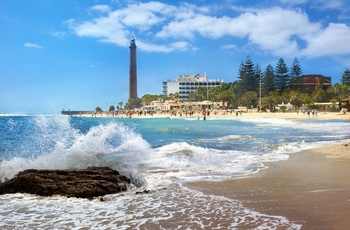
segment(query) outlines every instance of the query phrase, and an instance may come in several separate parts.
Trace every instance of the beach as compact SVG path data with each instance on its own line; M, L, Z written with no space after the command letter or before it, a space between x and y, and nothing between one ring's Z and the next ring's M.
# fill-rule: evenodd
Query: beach
M339 113L341 112L319 112L314 114L313 116L311 112L309 117L307 113L298 112L300 113L292 112L278 112L274 113L268 112L261 112L261 113L249 110L248 112L238 113L238 117L234 111L232 113L220 110L216 112L218 113L211 112L209 116L206 116L206 119L217 118L238 118L242 117L253 118L268 118L291 119L321 119L325 120L329 119L333 119L350 120L350 113L344 114ZM197 112L190 116L186 116L183 114L177 113L176 116L172 115L169 113L164 113L156 112L158 113L148 114L144 115L144 114L139 115L137 114L128 115L123 113L117 115L113 115L110 113L105 113L97 114L96 117L104 117L127 118L148 118L152 117L157 118L171 117L182 118L187 118L191 117L196 118L203 120L203 114ZM79 115L73 115L76 116L91 117L96 115L88 114L83 114Z
M347 229L350 224L350 143L313 149L291 154L289 160L270 163L265 164L268 168L257 173L244 178L219 182L197 182L186 184L191 188L201 191L208 194L219 195L234 199L241 200L245 206L259 212L265 213L271 215L279 215L287 217L289 220L302 225L302 229Z
M245 206L253 210L270 215L284 216L295 223L302 225L302 229L346 229L350 224L350 219L348 218L350 214L350 143L348 143L301 151L302 152L290 154L289 159L285 161L266 163L267 168L257 173L244 178L219 182L195 182L187 184L190 188L201 191L207 194L221 196L242 201ZM338 112L320 112L316 114L308 116L307 113L268 113L248 112L237 115L233 113L224 114L221 112L215 115L212 113L206 119L230 118L235 119L246 118L263 119L267 118L288 119L350 120L350 114L342 114ZM153 117L160 117L165 116L164 114L154 114ZM194 114L198 117L203 120L202 114ZM178 114L176 118L181 118Z
M205 121L199 113L191 117L167 114L141 115L134 114L130 120L128 116L71 116L53 115L5 116L0 119L3 125L0 141L1 151L0 180L5 180L26 169L80 169L92 166L106 166L132 176L142 187L131 186L126 193L108 195L94 201L56 196L44 198L27 194L9 194L0 196L0 228L13 229L19 226L30 229L56 228L116 229L146 228L161 229L186 228L199 229L343 229L349 226L350 202L350 157L349 114L329 113L319 113L315 116L299 113L265 113L249 112L240 114L211 113ZM138 191L152 191L149 193L135 194Z

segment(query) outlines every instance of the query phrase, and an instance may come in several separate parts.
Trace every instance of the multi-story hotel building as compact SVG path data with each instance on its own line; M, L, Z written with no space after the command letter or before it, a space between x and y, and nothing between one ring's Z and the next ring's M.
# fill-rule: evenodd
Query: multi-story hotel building
M177 77L176 80L168 80L163 82L163 94L164 96L168 96L171 94L179 93L181 100L185 100L189 98L189 94L194 92L200 87L210 88L219 86L219 85L225 81L221 80L207 80L207 78L206 73L202 74L192 75L185 75L183 74Z
M295 78L291 80L291 85L293 89L298 90L303 93L306 93L310 95L312 94L318 85L319 85L326 91L332 85L331 82L331 77L327 77L320 74L309 74L305 75L301 75L300 78Z

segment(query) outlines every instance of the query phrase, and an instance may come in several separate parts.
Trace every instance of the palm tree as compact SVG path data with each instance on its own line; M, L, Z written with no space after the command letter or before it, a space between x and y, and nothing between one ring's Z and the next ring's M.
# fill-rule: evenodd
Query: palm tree
M314 91L312 95L312 99L316 102L324 102L327 96L326 91L323 89L321 85L317 85L315 90Z
M217 95L217 99L223 102L224 105L225 103L226 101L227 103L227 108L230 108L231 107L232 99L234 98L233 93L233 91L229 89L227 90L226 90L219 92L218 97Z
M245 93L239 100L241 104L247 106L245 107L249 108L257 104L258 96L257 97L257 92L255 91L249 91Z
M109 110L110 114L111 112L114 117L115 112L115 108L114 105L110 105Z
M302 96L299 91L292 91L290 92L290 96L289 103L291 103L294 107L297 112L299 109L303 104L303 100Z
M339 104L340 109L342 108L342 104L344 99L348 97L350 94L350 86L343 84L336 83L333 87L334 89L334 93L335 95L332 100L336 100Z
M101 113L102 111L103 110L99 107L96 107L95 109L96 113Z
M119 105L119 109L122 109L123 103L124 102L119 102L118 105Z
M189 100L192 101L205 101L207 97L207 88L205 87L198 87L195 92L189 94Z
M155 101L160 97L157 95L146 94L142 96L141 101L142 99L142 104L145 105L150 105L152 101Z
M274 101L273 97L269 96L265 97L263 97L262 100L262 107L266 106L267 107L268 107L270 111L273 111L273 107L275 103L275 99Z
M302 94L302 97L303 103L308 105L309 108L310 106L310 105L312 102L311 97L310 99L309 95L305 94Z

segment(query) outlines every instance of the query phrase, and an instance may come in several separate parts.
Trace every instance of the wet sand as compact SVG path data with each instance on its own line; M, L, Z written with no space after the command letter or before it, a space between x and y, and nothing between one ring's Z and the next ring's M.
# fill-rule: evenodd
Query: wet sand
M198 182L186 184L189 187L210 194L221 195L230 198L240 200L247 207L265 214L285 216L291 221L297 224L301 224L303 229L348 229L350 225L350 143L304 151L290 155L290 160L271 163L267 163L268 169L263 170L258 173L246 178L220 182Z

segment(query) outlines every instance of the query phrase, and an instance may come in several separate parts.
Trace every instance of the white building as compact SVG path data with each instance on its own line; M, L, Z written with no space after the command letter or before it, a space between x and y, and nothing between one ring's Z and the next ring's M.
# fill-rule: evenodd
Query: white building
M223 102L222 101L218 102L207 101L195 102L182 102L175 100L168 100L166 101L152 101L150 105L146 106L143 107L143 109L160 112L161 111L169 111L173 110L182 111L202 111L205 109L218 109L222 108L223 104Z
M198 74L194 76L195 75L184 75L184 74L177 77L175 81L170 80L163 82L163 94L164 96L168 96L171 94L179 93L181 99L184 100L188 99L190 93L194 92L200 87L205 87L209 89L210 88L219 86L219 85L225 81L221 80L209 80L208 82L207 78L206 73L202 74L203 75Z

